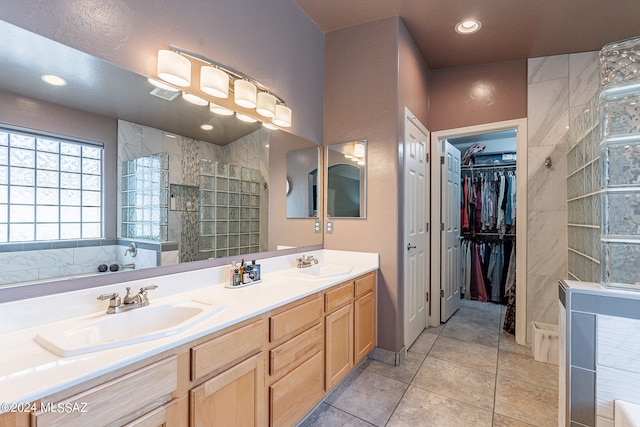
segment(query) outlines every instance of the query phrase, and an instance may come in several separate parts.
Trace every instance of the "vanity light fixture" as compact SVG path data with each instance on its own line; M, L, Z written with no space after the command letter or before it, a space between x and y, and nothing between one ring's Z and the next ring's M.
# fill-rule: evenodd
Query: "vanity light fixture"
M353 155L358 158L363 158L365 154L365 149L364 144L357 142L355 142L353 148Z
M63 78L55 75L50 74L46 74L41 76L41 79L46 83L55 86L64 86L68 83Z
M158 50L158 76L165 81L173 85L182 87L191 86L191 64L193 59L200 65L200 84L199 89L207 95L228 99L230 90L234 95L234 102L239 106L250 109L256 108L256 113L267 118L271 118L272 128L283 127L290 127L292 120L292 110L284 104L284 100L268 88L247 75L197 53L171 45L166 49ZM229 109L212 103L210 107L211 111L217 114L230 115L234 113ZM245 118L251 117L246 114L240 114Z
M222 98L227 98L229 90L229 75L217 67L209 66L208 65L201 67L200 82L200 89L204 92L215 97Z
M264 127L270 130L278 130L278 127L272 124L267 122L263 122L262 125Z
M247 108L256 108L257 89L255 85L247 80L236 80L234 83L234 100L236 104L242 107Z
M241 113L237 113L236 111L236 117L240 120L244 122L250 123L254 123L258 121L257 120L247 115Z
M183 91L182 96L186 101L199 106L206 106L210 103L208 101L195 95L184 92Z
M187 58L172 50L159 50L158 55L157 75L162 79L177 86L184 87L191 85L191 62Z
M475 19L470 19L459 22L455 27L455 31L460 34L471 34L476 32L480 30L482 26L481 22Z
M269 93L265 92L261 92L257 94L257 98L256 109L257 113L265 117L273 118L275 114L276 101L275 97Z
M210 111L216 114L224 116L230 116L234 114L235 113L231 110L214 103L210 103Z
M358 160L357 163L359 166L362 166L366 163L362 160Z
M213 129L213 125L209 124L204 124L200 126L201 129L207 131L211 130Z
M283 127L291 127L291 117L292 113L291 109L283 104L277 104L275 110L275 114L272 120L273 124Z

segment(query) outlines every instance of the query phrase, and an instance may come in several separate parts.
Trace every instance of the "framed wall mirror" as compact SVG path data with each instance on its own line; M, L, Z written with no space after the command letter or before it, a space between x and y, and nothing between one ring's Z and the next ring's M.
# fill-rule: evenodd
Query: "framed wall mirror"
M338 218L366 218L366 186L367 140L357 140L343 143L332 144L327 147L327 178L326 211L327 217Z
M300 150L294 150L287 153L286 158L286 168L287 174L286 183L287 187L286 192L286 210L287 218L318 218L319 210L318 204L319 202L319 178L318 174L319 168L319 147Z

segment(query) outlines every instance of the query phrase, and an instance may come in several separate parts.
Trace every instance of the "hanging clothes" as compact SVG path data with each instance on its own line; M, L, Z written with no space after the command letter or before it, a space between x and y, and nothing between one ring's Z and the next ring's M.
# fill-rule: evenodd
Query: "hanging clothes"
M506 295L508 299L507 308L505 313L505 317L502 329L515 336L516 316L515 318L516 290L516 263L515 246L514 246L511 253L506 283Z

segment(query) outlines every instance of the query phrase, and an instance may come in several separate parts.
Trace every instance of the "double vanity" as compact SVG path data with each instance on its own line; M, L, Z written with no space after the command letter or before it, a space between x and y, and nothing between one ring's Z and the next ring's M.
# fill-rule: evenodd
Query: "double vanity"
M262 259L262 282L238 289L225 288L229 278L229 266L208 268L2 304L0 312L0 337L4 349L0 356L0 425L42 426L55 425L133 425L137 426L292 425L301 419L376 346L376 280L379 263L377 254L320 250L307 253L319 261L304 268L297 268L299 254ZM99 295L123 294L126 287L145 293L150 305L108 315L109 300L97 300Z

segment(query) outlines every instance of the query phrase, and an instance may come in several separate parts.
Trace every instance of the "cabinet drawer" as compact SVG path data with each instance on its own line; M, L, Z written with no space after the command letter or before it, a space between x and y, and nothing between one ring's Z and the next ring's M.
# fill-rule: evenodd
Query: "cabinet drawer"
M142 368L76 395L58 403L52 403L53 407L72 408L77 408L77 411L47 412L39 412L32 415L32 426L63 426L68 427L94 425L98 419L100 424L107 425L140 412L149 410L150 405L155 404L160 405L171 400L171 394L177 389L178 379L178 361L176 356L171 357ZM42 404L46 404L45 398Z
M319 324L287 341L269 352L269 375L274 376L292 369L323 349L323 326Z
M355 280L355 296L356 298L368 292L373 290L375 286L375 273L371 273L359 278Z
M327 313L348 303L352 300L354 292L353 291L353 282L349 282L339 286L330 290L325 293L325 310Z
M320 298L319 297L281 313L271 316L269 320L270 324L270 342L274 342L296 332L303 330L319 320L322 316L322 302Z
M124 427L179 427L178 414L178 402L176 398L170 402L146 414L132 422L125 425Z
M240 361L244 358L249 356L257 352L262 348L264 336L264 325L263 321L258 321L191 348L191 380L195 381L203 377L224 367Z
M287 425L293 425L301 419L324 395L323 378L323 360L322 353L318 353L310 359L269 387L269 396L271 409L270 414L270 425L274 426Z

